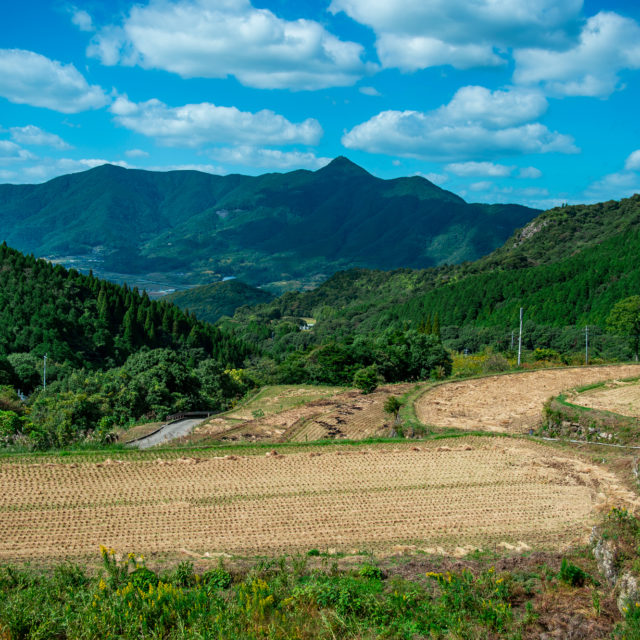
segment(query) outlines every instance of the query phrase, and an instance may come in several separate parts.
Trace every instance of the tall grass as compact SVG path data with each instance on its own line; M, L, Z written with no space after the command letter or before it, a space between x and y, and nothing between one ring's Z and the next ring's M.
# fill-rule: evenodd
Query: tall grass
M368 564L352 571L340 571L327 563L319 569L308 569L304 556L261 564L242 576L232 576L222 567L197 575L189 563L183 563L170 572L158 575L145 567L143 559L130 555L119 562L111 551L103 549L103 572L91 577L76 565L63 565L46 574L27 569L4 567L0 572L0 636L13 639L40 638L99 638L103 639L178 638L200 639L211 638L247 639L270 638L490 638L498 634L506 638L518 638L527 620L512 612L512 578L489 569L474 576L469 572L423 574L419 580L387 579L378 568Z

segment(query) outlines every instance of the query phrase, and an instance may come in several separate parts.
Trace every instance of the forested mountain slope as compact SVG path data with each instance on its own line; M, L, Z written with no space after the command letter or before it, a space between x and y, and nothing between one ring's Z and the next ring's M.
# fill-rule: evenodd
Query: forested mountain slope
M191 312L199 319L207 322L214 323L222 316L232 316L238 307L246 305L252 306L270 301L275 297L270 292L248 285L238 280L234 279L202 286L184 291L177 292L167 295L163 299Z
M119 364L142 347L179 349L185 347L200 348L222 363L235 366L241 364L248 352L247 347L229 333L202 322L167 302L150 300L147 296L125 286L120 286L27 256L3 243L0 247L0 354L29 353L40 357L47 353L52 363L66 363L74 367L102 368Z
M42 256L60 256L94 253L107 270L122 273L173 273L175 278L207 283L232 275L254 285L271 284L275 290L320 282L337 270L358 266L387 269L402 267L418 268L479 258L502 244L516 228L528 223L539 211L520 206L472 204L418 176L388 180L378 179L342 156L318 171L298 171L252 177L236 175L218 176L193 171L149 172L106 165L81 173L60 177L40 185L0 185L0 229L9 245Z
M544 213L515 234L503 247L478 262L420 270L372 271L361 269L338 273L314 291L299 293L290 292L268 304L238 311L234 319L235 326L242 325L246 339L280 350L297 341L323 342L341 336L344 340L359 334L376 333L390 327L415 329L436 319L441 328L449 327L446 335L456 338L461 327L503 327L505 333L517 324L519 308L524 306L527 322L554 327L593 324L603 327L608 313L617 301L640 292L640 195L628 199L587 206L561 207ZM283 326L300 316L314 317L317 322L312 336L295 338L289 334L270 342L273 326Z

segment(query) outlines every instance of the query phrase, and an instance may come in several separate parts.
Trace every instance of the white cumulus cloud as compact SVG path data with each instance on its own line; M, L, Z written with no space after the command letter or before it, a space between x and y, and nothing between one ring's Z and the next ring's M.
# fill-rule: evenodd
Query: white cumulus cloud
M520 169L518 173L518 178L527 179L538 179L543 175L541 171L535 167L531 166L529 167L525 167Z
M640 171L640 149L631 153L626 160L625 165L625 169L629 171Z
M125 151L125 155L130 158L137 158L148 157L149 153L143 150L139 149L131 149Z
M439 109L437 113L438 117L449 122L463 124L472 122L495 128L512 126L529 122L536 119L545 113L548 107L547 101L541 92L523 89L499 90L492 91L484 87L472 85L459 88L450 102Z
M65 113L75 113L105 106L108 102L108 98L99 86L89 84L73 64L63 64L31 51L16 49L0 49L0 95L15 103L43 107Z
M99 30L88 49L88 55L99 58L105 65L124 64L165 70L186 77L224 78L233 75L244 85L259 88L285 88L301 90L311 90L334 86L352 86L368 69L362 58L364 50L361 44L341 40L326 30L320 23L309 20L283 20L268 9L255 9L248 0L152 0L147 6L134 5L120 25L109 25Z
M621 198L630 196L640 192L640 174L628 171L622 171L606 175L589 186L585 193L590 198L595 202Z
M369 86L363 86L359 88L359 92L365 95L376 97L382 96L381 95L381 94L375 87Z
M69 149L70 145L57 135L52 133L47 132L34 125L28 125L21 127L11 127L10 131L12 139L19 144L41 146L47 146L59 149Z
M129 129L149 137L155 138L158 142L167 146L195 147L210 143L217 144L227 143L256 145L271 144L279 145L298 144L316 144L322 136L322 129L317 120L310 118L300 123L292 123L281 115L269 110L262 110L254 113L241 111L235 107L216 106L210 103L189 104L178 107L170 107L158 100L154 99L141 103L133 103L124 96L119 96L109 108L115 117L116 122Z
M619 87L619 72L625 69L640 69L640 26L633 20L611 12L601 12L587 20L576 45L564 51L556 51L540 48L531 48L516 50L514 54L516 65L514 76L514 81L520 84L531 85L541 85L550 95L575 96L606 97Z
M376 47L380 60L385 67L398 67L406 71L447 64L463 69L473 67L505 64L504 50L516 46L549 46L555 48L566 46L575 32L582 7L583 0L473 0L333 0L329 10L335 13L342 11L355 20L372 28L377 36Z
M71 16L72 23L82 31L91 32L95 30L92 19L90 15L87 11L75 7L71 9L72 17Z
M288 151L266 148L260 148L244 145L236 147L227 147L211 150L210 155L220 162L234 165L285 170L298 168L319 169L330 162L332 158L318 157L313 152Z
M480 176L503 177L509 176L515 167L487 162L480 162L470 161L461 163L451 163L445 166L445 170L460 176Z
M30 152L22 148L14 142L7 140L0 140L0 164L5 164L17 161L22 161L30 159L34 157Z
M493 183L489 181L482 181L474 183L469 185L469 189L473 191L485 191L489 190L493 187Z
M530 121L543 114L547 107L546 99L538 93L515 89L508 91L490 91L482 87L462 87L454 96L450 103L430 112L385 110L344 134L342 141L345 147L377 153L439 161L483 160L500 156L550 152L571 153L579 152L571 137L550 130L544 125Z

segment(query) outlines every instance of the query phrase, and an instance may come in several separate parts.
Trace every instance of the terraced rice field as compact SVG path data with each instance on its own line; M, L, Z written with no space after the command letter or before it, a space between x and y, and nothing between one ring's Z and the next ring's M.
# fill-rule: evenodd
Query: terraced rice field
M640 365L624 365L620 366L586 367L542 370L449 383L438 386L424 394L416 403L416 414L423 424L472 430L483 430L495 432L522 433L536 425L540 418L543 404L548 399L570 388L606 380L627 378L640 375Z
M476 547L509 546L558 548L585 538L597 513L611 505L632 506L639 500L608 470L540 444L505 438L466 438L443 442L385 444L356 447L303 447L285 455L276 454L216 457L214 449L198 454L199 458L157 457L137 453L120 461L93 462L82 456L66 458L64 462L36 462L32 457L0 461L0 560L94 556L100 543L121 552L206 553L256 554L301 551L313 548L352 551L359 549L397 550L399 544L430 551L462 553Z
M341 387L322 385L267 385L248 401L234 410L225 413L224 417L231 420L237 420L248 421L254 419L256 414L271 415L298 407L303 404L338 394L346 389Z
M329 439L362 439L378 436L389 436L391 429L391 419L383 410L384 401L391 395L399 396L414 388L413 383L382 386L372 394L364 395L359 391L344 391L339 394L335 388L326 388L324 394L303 405L277 412L266 412L263 417L253 419L248 407L235 412L214 418L196 428L190 440L197 442L202 440L283 442L290 441L300 442ZM282 402L276 395L272 404L277 406Z
M603 388L599 388L575 395L571 399L572 403L599 410L611 411L626 416L640 418L640 381L632 382L615 382L608 384Z

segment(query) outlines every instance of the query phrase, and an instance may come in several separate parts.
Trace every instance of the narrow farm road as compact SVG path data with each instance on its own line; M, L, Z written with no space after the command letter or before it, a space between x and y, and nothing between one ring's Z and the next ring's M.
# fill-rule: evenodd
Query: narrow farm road
M195 418L188 418L165 425L155 432L147 436L131 442L130 446L144 449L168 442L171 440L188 435L196 425L207 419L206 417L199 417Z

